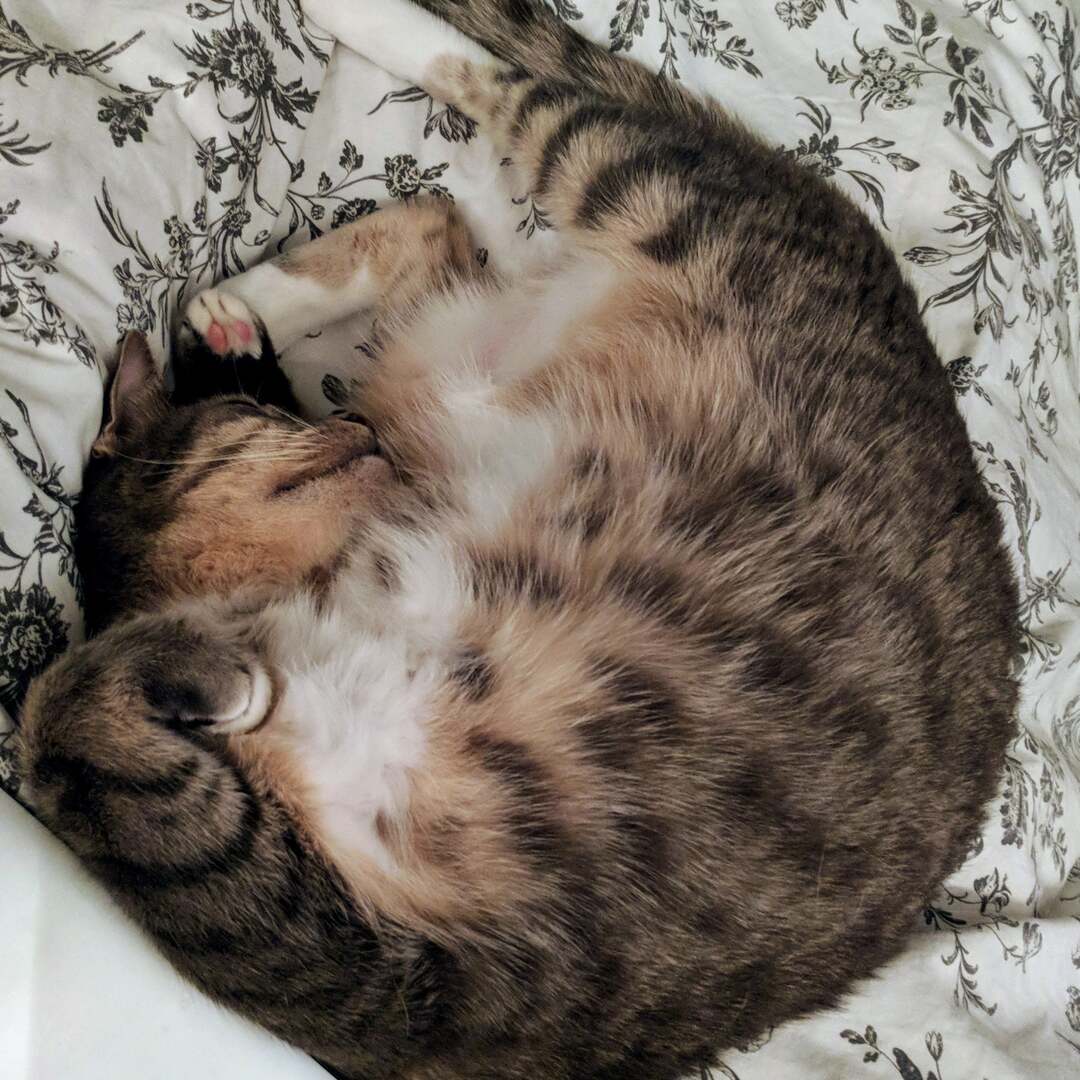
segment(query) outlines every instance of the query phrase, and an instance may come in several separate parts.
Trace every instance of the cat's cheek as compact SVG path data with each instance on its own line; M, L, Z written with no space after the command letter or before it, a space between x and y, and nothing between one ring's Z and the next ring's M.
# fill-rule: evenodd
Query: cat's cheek
M290 514L300 507L318 505L331 517L342 509L368 505L394 480L394 469L384 457L372 454L357 458L341 469L326 476L317 478L284 494L274 496L272 501L278 507L290 507Z

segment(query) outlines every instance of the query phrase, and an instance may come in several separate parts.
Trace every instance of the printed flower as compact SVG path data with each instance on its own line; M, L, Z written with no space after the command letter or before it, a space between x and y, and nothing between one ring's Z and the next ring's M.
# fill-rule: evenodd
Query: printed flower
M0 787L12 794L16 794L18 786L18 779L15 766L15 754L11 737L12 732L8 732L4 735L0 735Z
M235 87L249 97L265 96L272 91L276 68L272 54L259 30L249 22L240 26L212 31L208 44L208 71L212 86L219 91L226 87Z
M832 176L842 163L835 152L838 147L838 137L834 135L823 141L818 133L813 133L808 140L800 140L797 149L787 151L788 156L826 177Z
M122 336L129 331L137 330L146 334L152 327L152 317L148 307L139 303L120 304L117 309L117 329L118 335Z
M181 273L186 273L191 264L192 254L190 242L192 235L190 228L178 216L174 215L163 222L163 227L168 239L169 247L176 264Z
M454 142L468 142L476 135L477 126L474 120L452 106L447 107L432 114L425 123L424 132L425 138L430 136L433 131L437 130L442 138Z
M216 192L221 192L221 175L227 170L229 162L218 152L215 137L211 136L197 145L195 153L196 164L203 170L203 181L209 191Z
M9 284L5 284L0 289L0 318L7 319L14 315L18 309L19 305L19 294L17 289L13 286Z
M730 27L730 23L720 19L716 9L707 9L702 12L696 28L701 37L711 40L715 38L719 32Z
M113 273L125 296L130 301L140 301L145 291L149 288L150 280L147 274L133 272L130 259L126 257L122 262L114 267Z
M949 362L946 367L947 375L954 391L958 396L962 396L975 384L975 380L986 370L986 365L975 368L972 357L964 355Z
M885 47L879 47L866 54L862 62L863 70L885 75L893 71L896 67L896 58Z
M42 671L68 644L67 628L61 616L59 603L42 585L34 583L25 591L13 587L0 589L0 673L6 682L24 690L31 679Z
M354 221L363 216L374 212L378 206L373 199L353 199L338 206L333 213L331 223L331 229Z
M795 27L802 29L808 28L816 19L822 7L820 0L781 0L776 4L775 11L778 17L789 30Z
M887 111L897 111L905 109L914 104L913 98L905 94L893 94L883 98L881 102L881 107Z
M237 169L238 180L244 181L248 176L256 173L259 165L261 144L257 141L249 140L239 140L230 134L230 139L233 149L233 156Z
M868 96L878 98L883 109L890 111L905 109L914 103L909 89L918 84L919 75L917 70L911 62L899 67L896 57L887 49L880 47L863 54L859 73L854 85Z
M150 99L135 95L126 98L110 97L101 98L98 103L101 107L98 113L98 120L107 124L114 143L117 147L122 147L129 136L134 142L141 142L143 134L148 131L146 118L153 115L153 106Z
M170 250L176 252L188 247L191 237L191 230L178 216L174 215L163 222L163 227L168 239Z
M228 203L226 212L221 221L222 230L229 235L239 236L244 228L251 220L251 212L246 208L241 200L237 199Z
M420 190L421 182L421 174L416 159L411 155L405 153L384 159L385 181L388 193L394 198L402 199L410 197Z

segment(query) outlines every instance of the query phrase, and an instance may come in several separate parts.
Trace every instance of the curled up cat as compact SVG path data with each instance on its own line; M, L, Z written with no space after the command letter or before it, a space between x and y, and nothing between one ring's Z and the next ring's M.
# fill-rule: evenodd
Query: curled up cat
M982 488L946 377L893 255L863 213L830 184L769 148L725 111L581 39L535 0L309 0L309 19L468 114L522 173L562 233L551 262L514 277L483 267L452 203L420 200L365 216L194 298L169 395L140 336L126 339L77 514L89 636L32 685L21 719L21 759L32 804L193 984L349 1077L387 1080L674 1080L784 1021L828 1006L899 951L935 886L963 860L996 784L1015 708L1016 589L994 504ZM353 420L304 421L274 355L305 335L362 308L377 312L379 355L358 376Z

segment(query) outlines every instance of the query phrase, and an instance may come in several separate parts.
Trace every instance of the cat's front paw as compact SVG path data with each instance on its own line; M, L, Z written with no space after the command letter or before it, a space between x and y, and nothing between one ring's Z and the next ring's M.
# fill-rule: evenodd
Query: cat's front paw
M201 292L188 304L184 317L186 327L217 356L245 356L258 357L262 354L264 329L260 319L240 297L219 287L211 287Z
M272 678L258 661L253 660L238 667L235 672L231 696L218 701L212 715L194 718L191 722L208 726L215 734L245 734L254 730L261 725L268 716L274 697L274 688Z
M259 728L272 712L276 696L274 680L253 649L228 639L215 640L198 632L192 634L189 626L180 626L175 643L176 647L171 657L155 657L142 665L139 676L151 715L174 724L206 729L207 733L224 735L245 734Z

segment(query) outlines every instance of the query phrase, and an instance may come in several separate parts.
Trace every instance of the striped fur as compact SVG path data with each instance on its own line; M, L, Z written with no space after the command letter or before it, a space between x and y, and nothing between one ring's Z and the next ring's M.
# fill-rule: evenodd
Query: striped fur
M220 288L200 310L239 320L233 330L192 314L201 343L245 350L254 385L220 386L204 353L170 403L134 342L80 509L80 553L97 637L53 666L31 689L22 723L23 761L37 807L195 984L351 1077L421 1080L671 1080L788 1019L828 1005L899 950L933 888L962 859L998 777L1015 702L1016 586L943 371L895 261L865 216L831 186L776 154L720 110L589 44L528 0L421 0L481 46L424 59L427 88L469 113L526 174L566 238L559 257L514 281L495 280L470 262L467 232L450 207L430 202L366 217ZM313 428L273 409L286 389L275 375L268 403L246 396L273 368L268 337L303 333L348 304L377 308L384 346L354 403L373 429L339 422ZM320 0L311 11L347 36L351 6Z

